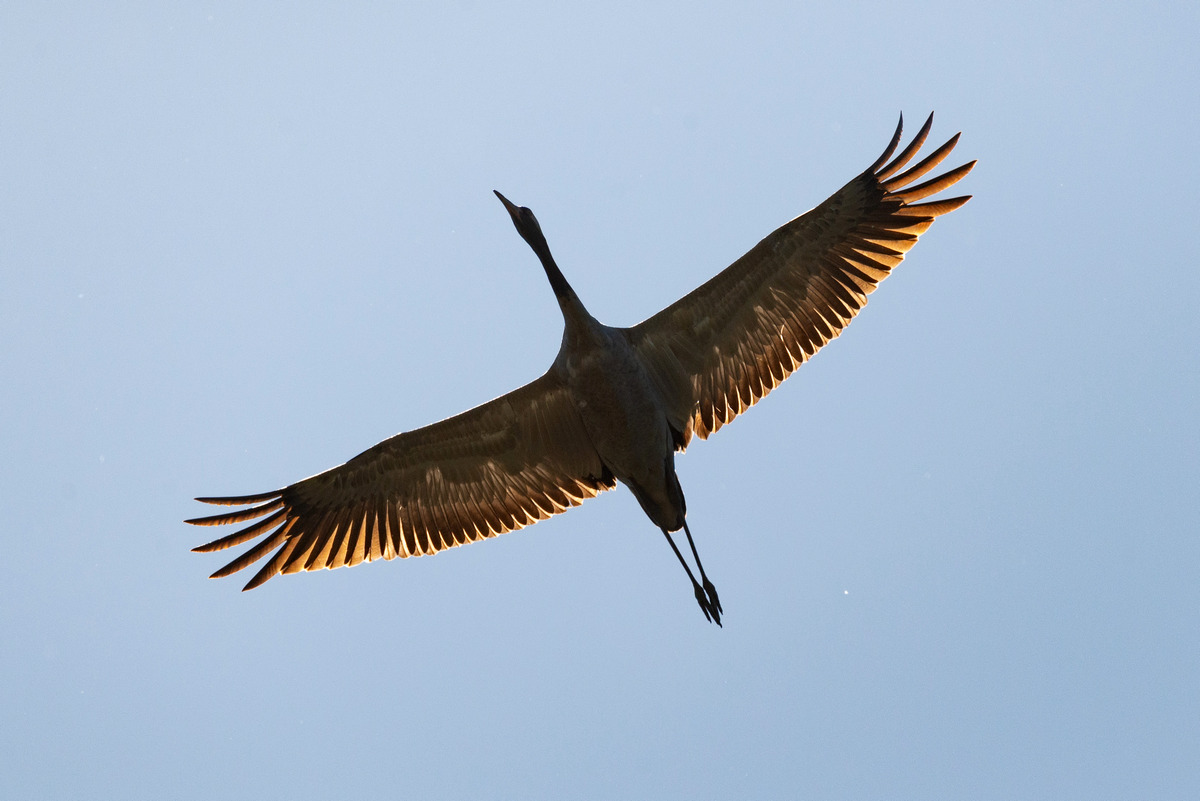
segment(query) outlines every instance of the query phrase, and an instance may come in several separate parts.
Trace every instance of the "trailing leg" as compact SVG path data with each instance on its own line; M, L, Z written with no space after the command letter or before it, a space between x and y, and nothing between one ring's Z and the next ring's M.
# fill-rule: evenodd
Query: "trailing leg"
M711 622L716 622L718 626L722 626L720 618L721 610L718 601L715 605L712 599L716 598L715 590L707 579L704 579L704 588L696 580L694 575L675 543L669 532L663 527L663 532L693 586L696 599L707 619Z
M724 612L714 586L709 580L706 575L696 547L685 518L683 523L683 527L700 574L702 584L708 598L711 607L718 612Z

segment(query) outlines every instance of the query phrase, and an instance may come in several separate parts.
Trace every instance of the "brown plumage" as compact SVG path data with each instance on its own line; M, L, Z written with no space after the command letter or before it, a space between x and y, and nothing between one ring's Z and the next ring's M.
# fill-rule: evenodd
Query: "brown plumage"
M889 163L901 137L902 120L883 156L825 202L782 226L713 279L631 329L605 327L590 316L558 268L533 213L501 198L517 229L541 261L565 317L563 345L548 372L528 385L447 420L387 439L340 466L273 492L250 496L197 498L204 503L251 508L186 521L207 526L256 521L247 527L194 549L201 552L217 551L261 538L257 544L212 575L230 575L272 554L244 589L253 589L277 574L354 565L362 561L424 555L520 528L579 504L621 481L631 489L652 521L661 528L688 574L703 614L720 624L721 604L703 569L686 523L686 509L672 459L696 436L706 438L759 400L845 327L934 219L963 205L970 196L917 203L954 184L972 169L974 161L915 185L955 147L958 135L905 171L925 140L932 122L932 114L910 144ZM669 533L684 528L700 575L698 582Z

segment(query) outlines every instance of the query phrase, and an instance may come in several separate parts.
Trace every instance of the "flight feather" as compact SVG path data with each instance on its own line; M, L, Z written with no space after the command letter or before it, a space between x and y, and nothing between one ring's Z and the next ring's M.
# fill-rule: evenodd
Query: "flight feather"
M974 160L915 187L911 184L938 166L956 145L958 134L904 173L897 174L911 161L925 141L932 123L932 114L912 142L892 162L888 161L901 139L902 120L885 152L866 170L818 206L777 229L729 267L692 292L626 332L663 397L672 426L683 433L683 446L693 433L705 439L762 398L847 326L882 280L887 277L934 219L965 204L969 195L925 203L914 203L954 184L973 168Z

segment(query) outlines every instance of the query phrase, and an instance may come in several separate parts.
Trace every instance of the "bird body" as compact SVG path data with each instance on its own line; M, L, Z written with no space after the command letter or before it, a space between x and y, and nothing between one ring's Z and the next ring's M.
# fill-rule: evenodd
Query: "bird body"
M200 526L257 521L194 550L216 551L262 537L256 545L212 575L227 576L275 552L244 589L252 589L278 574L354 565L367 560L424 555L519 528L578 504L620 481L631 490L647 516L663 532L691 581L704 616L720 625L723 610L688 529L683 495L673 459L696 436L706 438L764 396L826 343L838 335L935 218L964 205L970 196L916 203L959 181L974 165L974 161L918 185L912 183L938 165L957 143L958 135L901 173L923 144L932 122L932 114L910 145L888 163L901 138L902 120L882 157L818 207L780 227L724 271L648 320L629 328L609 327L592 318L558 267L534 214L497 193L518 231L539 258L565 319L560 353L544 375L521 388L454 417L387 439L338 467L270 493L197 499L203 502L251 508L186 521ZM687 536L698 579L670 535L682 528Z
M634 492L647 516L659 527L674 531L682 526L684 510L673 468L675 441L664 412L664 405L646 371L623 332L592 320L589 335L570 339L555 363L555 368L561 370L589 440L601 460L618 480Z

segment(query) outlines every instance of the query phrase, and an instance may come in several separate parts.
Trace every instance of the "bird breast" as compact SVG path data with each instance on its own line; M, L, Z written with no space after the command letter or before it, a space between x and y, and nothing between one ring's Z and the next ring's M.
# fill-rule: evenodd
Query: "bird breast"
M664 482L664 460L673 453L673 444L662 403L644 367L622 332L599 325L597 334L564 349L559 362L565 371L564 379L571 392L590 440L603 461L618 479L625 483L650 487Z

